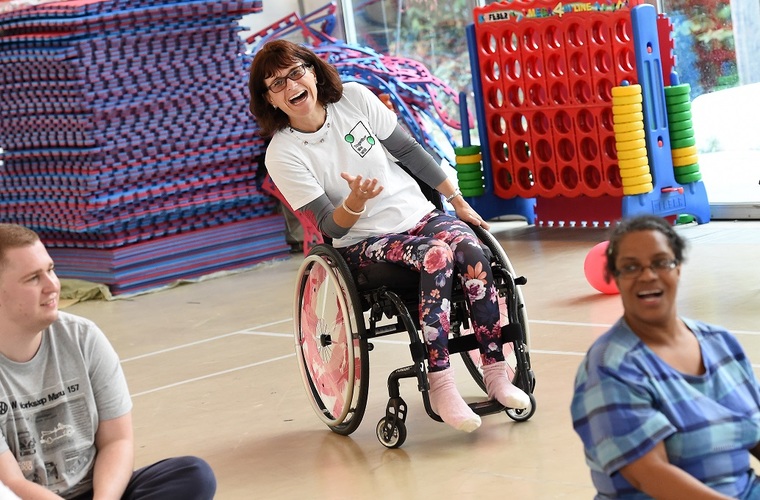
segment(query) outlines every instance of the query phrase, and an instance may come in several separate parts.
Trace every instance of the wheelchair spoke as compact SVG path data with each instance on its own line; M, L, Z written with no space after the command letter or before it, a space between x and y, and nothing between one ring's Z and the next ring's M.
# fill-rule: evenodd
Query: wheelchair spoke
M296 311L297 321L297 351L300 355L302 375L313 406L322 419L336 432L347 433L352 432L360 421L366 401L366 395L362 401L359 394L367 394L361 382L363 350L362 340L354 339L350 319L352 311L350 297L347 301L342 279L331 266L332 259L308 257L302 266L302 280L298 287L300 294Z
M349 269L337 250L325 244L318 244L312 248L300 267L293 312L295 332L295 347L299 360L299 367L309 400L317 415L333 432L343 435L349 435L357 429L362 419L366 408L368 385L368 347L360 300Z

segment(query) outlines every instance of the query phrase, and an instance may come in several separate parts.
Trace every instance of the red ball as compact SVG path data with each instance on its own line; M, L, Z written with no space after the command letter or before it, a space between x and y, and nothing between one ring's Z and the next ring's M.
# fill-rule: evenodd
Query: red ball
M613 279L609 283L605 281L604 275L607 261L606 252L609 241L605 241L595 245L588 253L584 262L584 270L585 276L589 284L598 291L602 293L611 295L620 293Z

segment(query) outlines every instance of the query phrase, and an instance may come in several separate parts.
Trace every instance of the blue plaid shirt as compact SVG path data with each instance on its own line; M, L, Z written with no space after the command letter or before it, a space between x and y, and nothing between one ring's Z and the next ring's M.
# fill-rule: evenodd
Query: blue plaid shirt
M698 339L706 371L704 375L694 376L682 374L665 363L636 336L622 318L592 345L578 370L571 410L574 428L583 441L586 457L599 498L645 499L650 497L632 487L618 471L647 453L660 441L664 442L670 462L716 490L735 498L760 500L760 481L750 467L750 449L760 442L760 391L750 363L736 339L724 329L686 319L685 323Z

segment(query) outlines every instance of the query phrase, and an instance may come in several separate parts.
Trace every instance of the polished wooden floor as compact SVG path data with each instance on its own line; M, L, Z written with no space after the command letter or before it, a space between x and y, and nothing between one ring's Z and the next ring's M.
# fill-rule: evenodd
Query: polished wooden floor
M387 402L386 377L391 370L408 363L409 353L403 338L386 337L370 354L372 372L368 408L361 427L349 437L336 436L316 417L307 400L296 363L292 335L293 287L301 256L264 264L248 271L126 299L82 302L65 309L95 320L108 335L122 359L133 397L138 466L169 456L194 453L207 459L218 475L218 499L295 499L458 498L501 497L539 499L589 499L594 495L579 440L572 429L569 410L574 375L585 349L622 314L618 296L600 294L587 284L582 265L591 246L605 239L605 228L530 227L522 223L498 223L493 230L517 270L529 280L523 289L530 321L532 362L536 375L537 412L529 422L515 423L502 414L485 417L482 427L470 435L457 432L427 417L414 382L402 383L402 394L409 406L407 442L399 449L388 450L378 442L374 430ZM679 228L691 244L682 276L679 309L685 315L724 325L735 332L756 365L760 369L760 265L760 221L714 221L704 225ZM469 399L479 398L480 393L459 364L460 391Z

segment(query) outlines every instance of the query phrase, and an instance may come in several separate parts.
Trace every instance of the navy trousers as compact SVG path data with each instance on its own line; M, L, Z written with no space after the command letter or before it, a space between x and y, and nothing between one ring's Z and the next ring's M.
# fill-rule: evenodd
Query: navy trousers
M190 456L166 459L137 470L133 474L121 500L213 500L216 490L216 478L210 466L202 459ZM85 494L77 496L75 500L91 500L94 493L90 492Z

